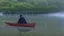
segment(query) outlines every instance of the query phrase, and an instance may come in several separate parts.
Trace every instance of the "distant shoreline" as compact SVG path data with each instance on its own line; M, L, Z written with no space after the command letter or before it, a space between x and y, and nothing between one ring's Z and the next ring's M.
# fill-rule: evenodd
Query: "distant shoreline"
M48 11L42 10L27 10L15 11L7 11L9 10L5 11L7 10L3 11L5 10L0 11L1 12L4 14L45 14L58 12L63 11L64 10L58 9L54 10L46 10Z

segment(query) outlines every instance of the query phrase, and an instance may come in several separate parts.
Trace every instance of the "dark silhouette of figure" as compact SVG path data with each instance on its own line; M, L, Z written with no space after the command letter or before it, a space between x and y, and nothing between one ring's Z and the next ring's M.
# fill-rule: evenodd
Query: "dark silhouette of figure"
M27 23L24 17L23 18L21 14L20 17L18 21L18 23L26 24Z

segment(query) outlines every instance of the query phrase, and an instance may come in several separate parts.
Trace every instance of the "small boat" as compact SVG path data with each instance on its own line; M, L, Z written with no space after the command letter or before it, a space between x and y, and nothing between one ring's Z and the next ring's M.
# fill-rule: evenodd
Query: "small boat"
M37 23L33 23L21 24L15 23L5 22L7 25L12 26L24 27L35 27L35 24Z
M18 29L18 30L20 34L20 36L21 36L22 32L31 32L35 30L35 27L36 23L32 23L22 24L15 23L5 22L7 25L12 26Z

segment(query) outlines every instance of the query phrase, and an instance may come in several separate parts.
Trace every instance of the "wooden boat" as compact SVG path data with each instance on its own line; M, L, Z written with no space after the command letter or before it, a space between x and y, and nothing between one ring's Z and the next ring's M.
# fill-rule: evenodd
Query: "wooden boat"
M15 23L5 22L7 25L12 26L24 27L35 27L35 24L37 23L33 23L21 24Z

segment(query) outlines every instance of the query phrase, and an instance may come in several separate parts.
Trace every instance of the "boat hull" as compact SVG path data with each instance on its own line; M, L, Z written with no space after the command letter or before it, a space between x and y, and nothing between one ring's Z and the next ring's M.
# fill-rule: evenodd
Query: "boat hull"
M24 27L35 27L35 24L37 23L33 23L21 24L15 23L5 22L7 25L12 26Z

